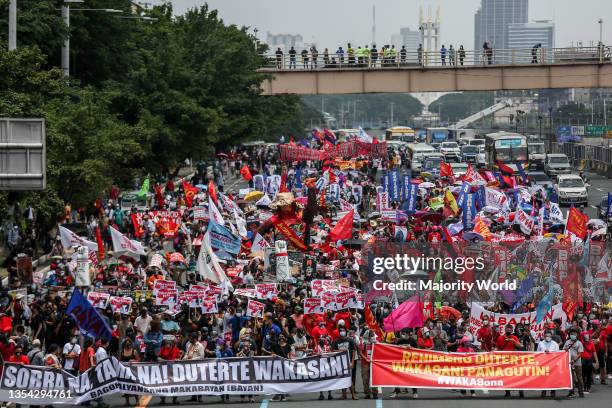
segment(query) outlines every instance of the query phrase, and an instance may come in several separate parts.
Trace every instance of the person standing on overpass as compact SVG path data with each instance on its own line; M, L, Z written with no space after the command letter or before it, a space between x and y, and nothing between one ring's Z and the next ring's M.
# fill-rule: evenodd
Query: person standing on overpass
M288 53L289 53L290 60L289 65L289 69L294 68L292 69L296 69L296 55L297 53L294 47L292 46Z
M442 66L446 66L446 60L447 50L444 45L443 44L440 50L440 52L441 62Z

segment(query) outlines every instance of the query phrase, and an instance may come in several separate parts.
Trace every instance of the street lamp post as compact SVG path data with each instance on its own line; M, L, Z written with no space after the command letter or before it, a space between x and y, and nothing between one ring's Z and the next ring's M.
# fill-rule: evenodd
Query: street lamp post
M8 49L9 51L17 49L17 0L10 0L9 7L8 45Z
M68 77L70 74L70 35L69 30L70 26L70 3L83 3L84 0L64 0L61 9L63 21L67 28L68 32L64 40L61 51L61 69L64 76ZM86 9L75 9L72 11L99 11L109 13L121 13L123 10L111 9Z

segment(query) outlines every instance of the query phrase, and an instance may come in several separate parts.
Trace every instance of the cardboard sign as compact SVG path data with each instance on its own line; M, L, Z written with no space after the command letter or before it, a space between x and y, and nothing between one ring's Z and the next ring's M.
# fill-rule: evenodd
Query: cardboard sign
M263 317L264 307L265 307L264 303L259 302L251 299L249 299L246 312L246 315L252 317L257 318L261 318Z
M159 289L155 297L155 304L159 306L167 306L171 309L174 309L175 306L179 304L178 295L178 289Z
M205 314L218 313L218 307L216 298L212 297L207 297L202 300L201 309L202 314Z
M33 266L31 257L18 257L16 266L17 270L17 275L20 281L24 284L33 284Z
M153 293L154 297L160 290L176 290L176 282L174 281L167 280L161 279L159 279L154 281Z
M87 294L87 299L92 305L93 306L97 308L104 309L107 307L110 297L110 293L103 293L91 291Z
M320 314L324 312L325 310L323 306L321 304L321 299L319 298L305 298L303 302L303 313L306 314Z
M244 296L250 298L256 298L257 294L256 295L256 290L253 288L239 288L234 290L233 294L235 295L233 296Z
M315 297L319 297L325 291L331 290L336 288L336 284L335 281L331 280L313 280L311 283L312 296Z
M278 294L278 290L275 283L269 283L265 284L257 284L255 285L256 297L259 299L271 299L274 297Z
M121 314L128 315L131 313L131 309L133 300L131 297L124 297L114 296L110 298L110 304L113 311L115 313L119 312Z

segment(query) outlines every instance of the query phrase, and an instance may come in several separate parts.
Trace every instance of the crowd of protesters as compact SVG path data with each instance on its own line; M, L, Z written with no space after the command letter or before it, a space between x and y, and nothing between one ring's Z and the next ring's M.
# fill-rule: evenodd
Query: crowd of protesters
M68 205L59 225L83 223L88 239L95 240L98 229L106 257L91 269L91 289L113 293L142 291L126 315L107 307L99 310L113 334L111 340L84 337L72 319L65 314L75 280L71 255L75 249L62 246L59 236L51 250L54 255L39 283L21 282L14 267L9 269L10 294L2 297L0 305L0 355L3 361L60 368L74 374L82 373L110 355L122 362L147 362L272 355L292 359L339 350L348 350L353 368L351 387L338 394L321 392L318 399L359 399L358 385L365 398L383 397L382 390L370 388L369 366L373 344L379 342L447 352L518 350L547 352L569 350L575 387L580 397L591 391L593 384L605 385L612 375L612 311L590 287L581 288L583 299L563 326L561 320L547 321L543 337L538 339L522 324L500 326L486 319L476 334L469 331L470 308L466 301L452 296L441 303L456 310L458 315L444 316L432 309L422 327L390 331L375 330L397 305L392 299L374 300L358 308L314 314L303 313L303 299L310 297L312 279L338 279L360 290L366 290L360 248L350 247L345 240L331 241L330 232L340 211L339 198L356 210L360 219L351 232L353 240L434 243L448 239L440 218L460 220L445 198L441 207L437 199L448 191L456 195L454 175L433 176L431 186L419 189L414 215L398 221L385 221L376 209L378 179L383 172L401 169L403 151L395 151L385 158L364 158L351 162L348 169L336 161L280 163L275 147L237 148L214 162L212 172L200 167L188 183L199 186L188 206L184 181L173 178L153 183L161 199L151 200L149 210L182 210L182 225L171 239L158 232L158 226L145 215L143 240L148 250L147 256L132 257L114 253L110 228L115 228L131 238L137 235L130 214L142 210L121 208L118 190L85 211L73 211ZM245 215L246 229L238 256L224 259L225 267L240 269L230 280L234 289L274 280L262 255L251 249L258 235L271 244L283 237L273 228L267 228L261 213L273 213L286 206L309 212L312 196L304 209L297 198L306 198L304 187L314 188L313 180L325 177L335 179L342 188L336 197L315 196L317 207L304 240L309 248L303 252L295 281L278 284L279 292L265 302L263 318L246 317L247 298L226 290L219 300L217 313L206 314L182 304L176 312L157 305L150 293L156 279L175 280L183 289L204 280L197 268L198 240L207 230L207 220L195 220L193 208L208 202L211 188L233 201ZM539 234L523 232L513 221L512 213L521 203L511 202L505 212L479 212L492 235L529 239L547 235L555 222L547 217ZM282 191L266 191L271 200L257 204L239 197L239 188L224 189L227 179L239 180L253 189L255 176L282 176ZM364 53L349 46L346 53L340 49L336 54L339 63L363 64L397 58L393 47L377 52L375 46ZM533 214L554 204L546 192L525 181L523 186L531 192ZM489 311L509 312L511 304L500 299L491 299ZM606 240L595 225L588 225L590 241ZM536 310L537 298L520 306L520 311ZM233 218L231 210L220 203L221 215L229 222ZM164 255L160 266L150 266L153 254ZM417 217L425 213L441 215L424 222ZM352 195L351 185L361 185L361 196ZM169 253L181 253L183 260L171 262ZM397 235L396 225L406 227L406 235ZM275 395L273 401L285 401L289 395ZM201 402L205 395L194 395L189 401ZM26 233L20 247L24 252L28 246ZM402 395L398 387L389 396L393 398ZM241 395L240 401L253 401L253 396ZM398 201L389 205L399 210L404 206ZM569 240L569 236L555 236L556 241ZM413 398L418 398L418 389L412 389ZM331 58L325 49L322 60ZM305 144L319 146L315 139ZM13 234L8 243L17 244ZM610 291L609 280L602 287ZM463 240L457 231L455 240ZM173 404L182 402L173 396ZM124 396L129 406L131 397Z

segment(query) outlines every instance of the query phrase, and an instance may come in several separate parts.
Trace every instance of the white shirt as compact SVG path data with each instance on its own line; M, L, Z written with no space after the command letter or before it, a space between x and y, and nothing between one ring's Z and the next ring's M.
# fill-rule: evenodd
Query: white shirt
M64 369L73 369L74 367L74 362L78 359L81 352L81 348L79 344L78 343L73 345L71 342L67 342L63 348L63 354L65 355L69 353L74 352L77 356L74 358L65 357L64 365Z
M143 317L139 315L135 320L134 325L138 332L141 332L143 335L147 333L150 327L150 322L152 321L152 317L151 316L147 314L147 316L143 318Z
M109 357L104 347L98 347L98 348L95 353L96 364Z
M537 350L539 352L546 352L546 351L550 352L554 352L559 351L559 344L552 340L549 342L543 340L539 342Z

